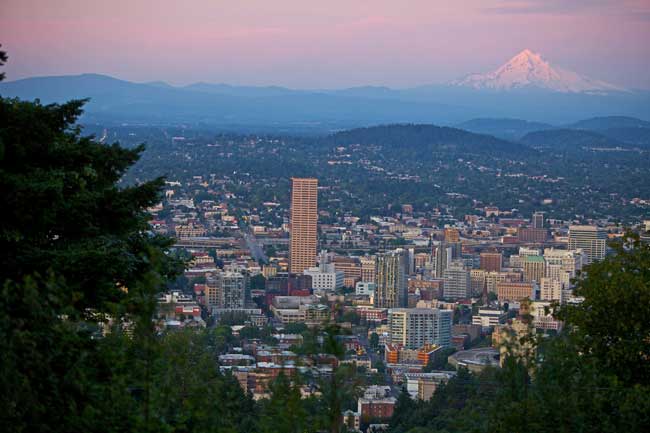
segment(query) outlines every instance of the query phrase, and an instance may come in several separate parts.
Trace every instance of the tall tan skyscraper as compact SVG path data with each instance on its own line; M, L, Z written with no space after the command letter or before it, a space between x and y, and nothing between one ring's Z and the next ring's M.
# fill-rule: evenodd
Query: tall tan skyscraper
M318 180L314 178L292 178L291 208L290 251L290 273L302 274L305 269L316 266L317 246L317 224L318 214L317 212Z

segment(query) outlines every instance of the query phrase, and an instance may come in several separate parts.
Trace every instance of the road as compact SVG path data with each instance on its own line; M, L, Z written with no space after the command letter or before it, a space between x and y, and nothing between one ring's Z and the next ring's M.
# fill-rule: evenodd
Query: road
M376 349L371 348L368 337L367 338L367 333L360 333L356 334L359 340L359 341L366 351L367 354L371 361L371 365L374 367L380 361L385 364L384 358L381 354L377 353ZM387 385L392 385L392 379L389 373L386 370L383 374L384 384Z
M243 239L245 240L247 247L250 251L251 255L256 262L268 263L268 258L265 254L263 250L253 234L248 228L244 228L246 229L242 229Z

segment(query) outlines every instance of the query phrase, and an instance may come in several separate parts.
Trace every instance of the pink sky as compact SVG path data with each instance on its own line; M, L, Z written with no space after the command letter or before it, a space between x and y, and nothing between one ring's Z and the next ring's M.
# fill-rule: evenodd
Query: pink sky
M11 57L6 69L8 80L37 75L54 75L96 72L136 81L162 80L177 84L201 81L257 85L281 85L297 88L325 88L364 85L383 85L402 87L443 82L474 72L492 70L524 48L539 52L552 63L600 79L632 88L650 88L650 0L333 0L321 1L297 0L0 0L0 41Z

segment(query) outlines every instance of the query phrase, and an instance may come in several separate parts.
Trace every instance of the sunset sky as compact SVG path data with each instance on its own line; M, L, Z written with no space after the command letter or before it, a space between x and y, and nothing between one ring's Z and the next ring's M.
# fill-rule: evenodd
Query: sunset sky
M631 88L650 88L650 0L276 0L0 0L0 41L11 57L5 71L9 80L38 75L54 75L96 72L136 81L162 80L175 84L202 81L257 85L280 85L297 88L327 88L363 85L381 85L404 87L443 82L474 72L493 70L525 47L539 53L552 63L593 77Z

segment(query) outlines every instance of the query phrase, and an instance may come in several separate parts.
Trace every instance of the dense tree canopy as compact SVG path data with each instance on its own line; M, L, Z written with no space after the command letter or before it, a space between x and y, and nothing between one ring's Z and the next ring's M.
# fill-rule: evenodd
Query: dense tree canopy
M158 202L161 179L128 188L119 188L116 184L144 148L125 149L117 145L105 145L82 135L75 122L81 112L83 101L44 106L39 103L0 98L0 193L4 205L0 220L0 402L4 409L0 415L0 424L13 431L122 431L134 428L147 420L150 405L138 405L139 393L136 378L140 365L153 366L152 316L156 295L182 267L164 253L170 241L149 234L146 208ZM121 337L127 331L133 336L128 339Z

